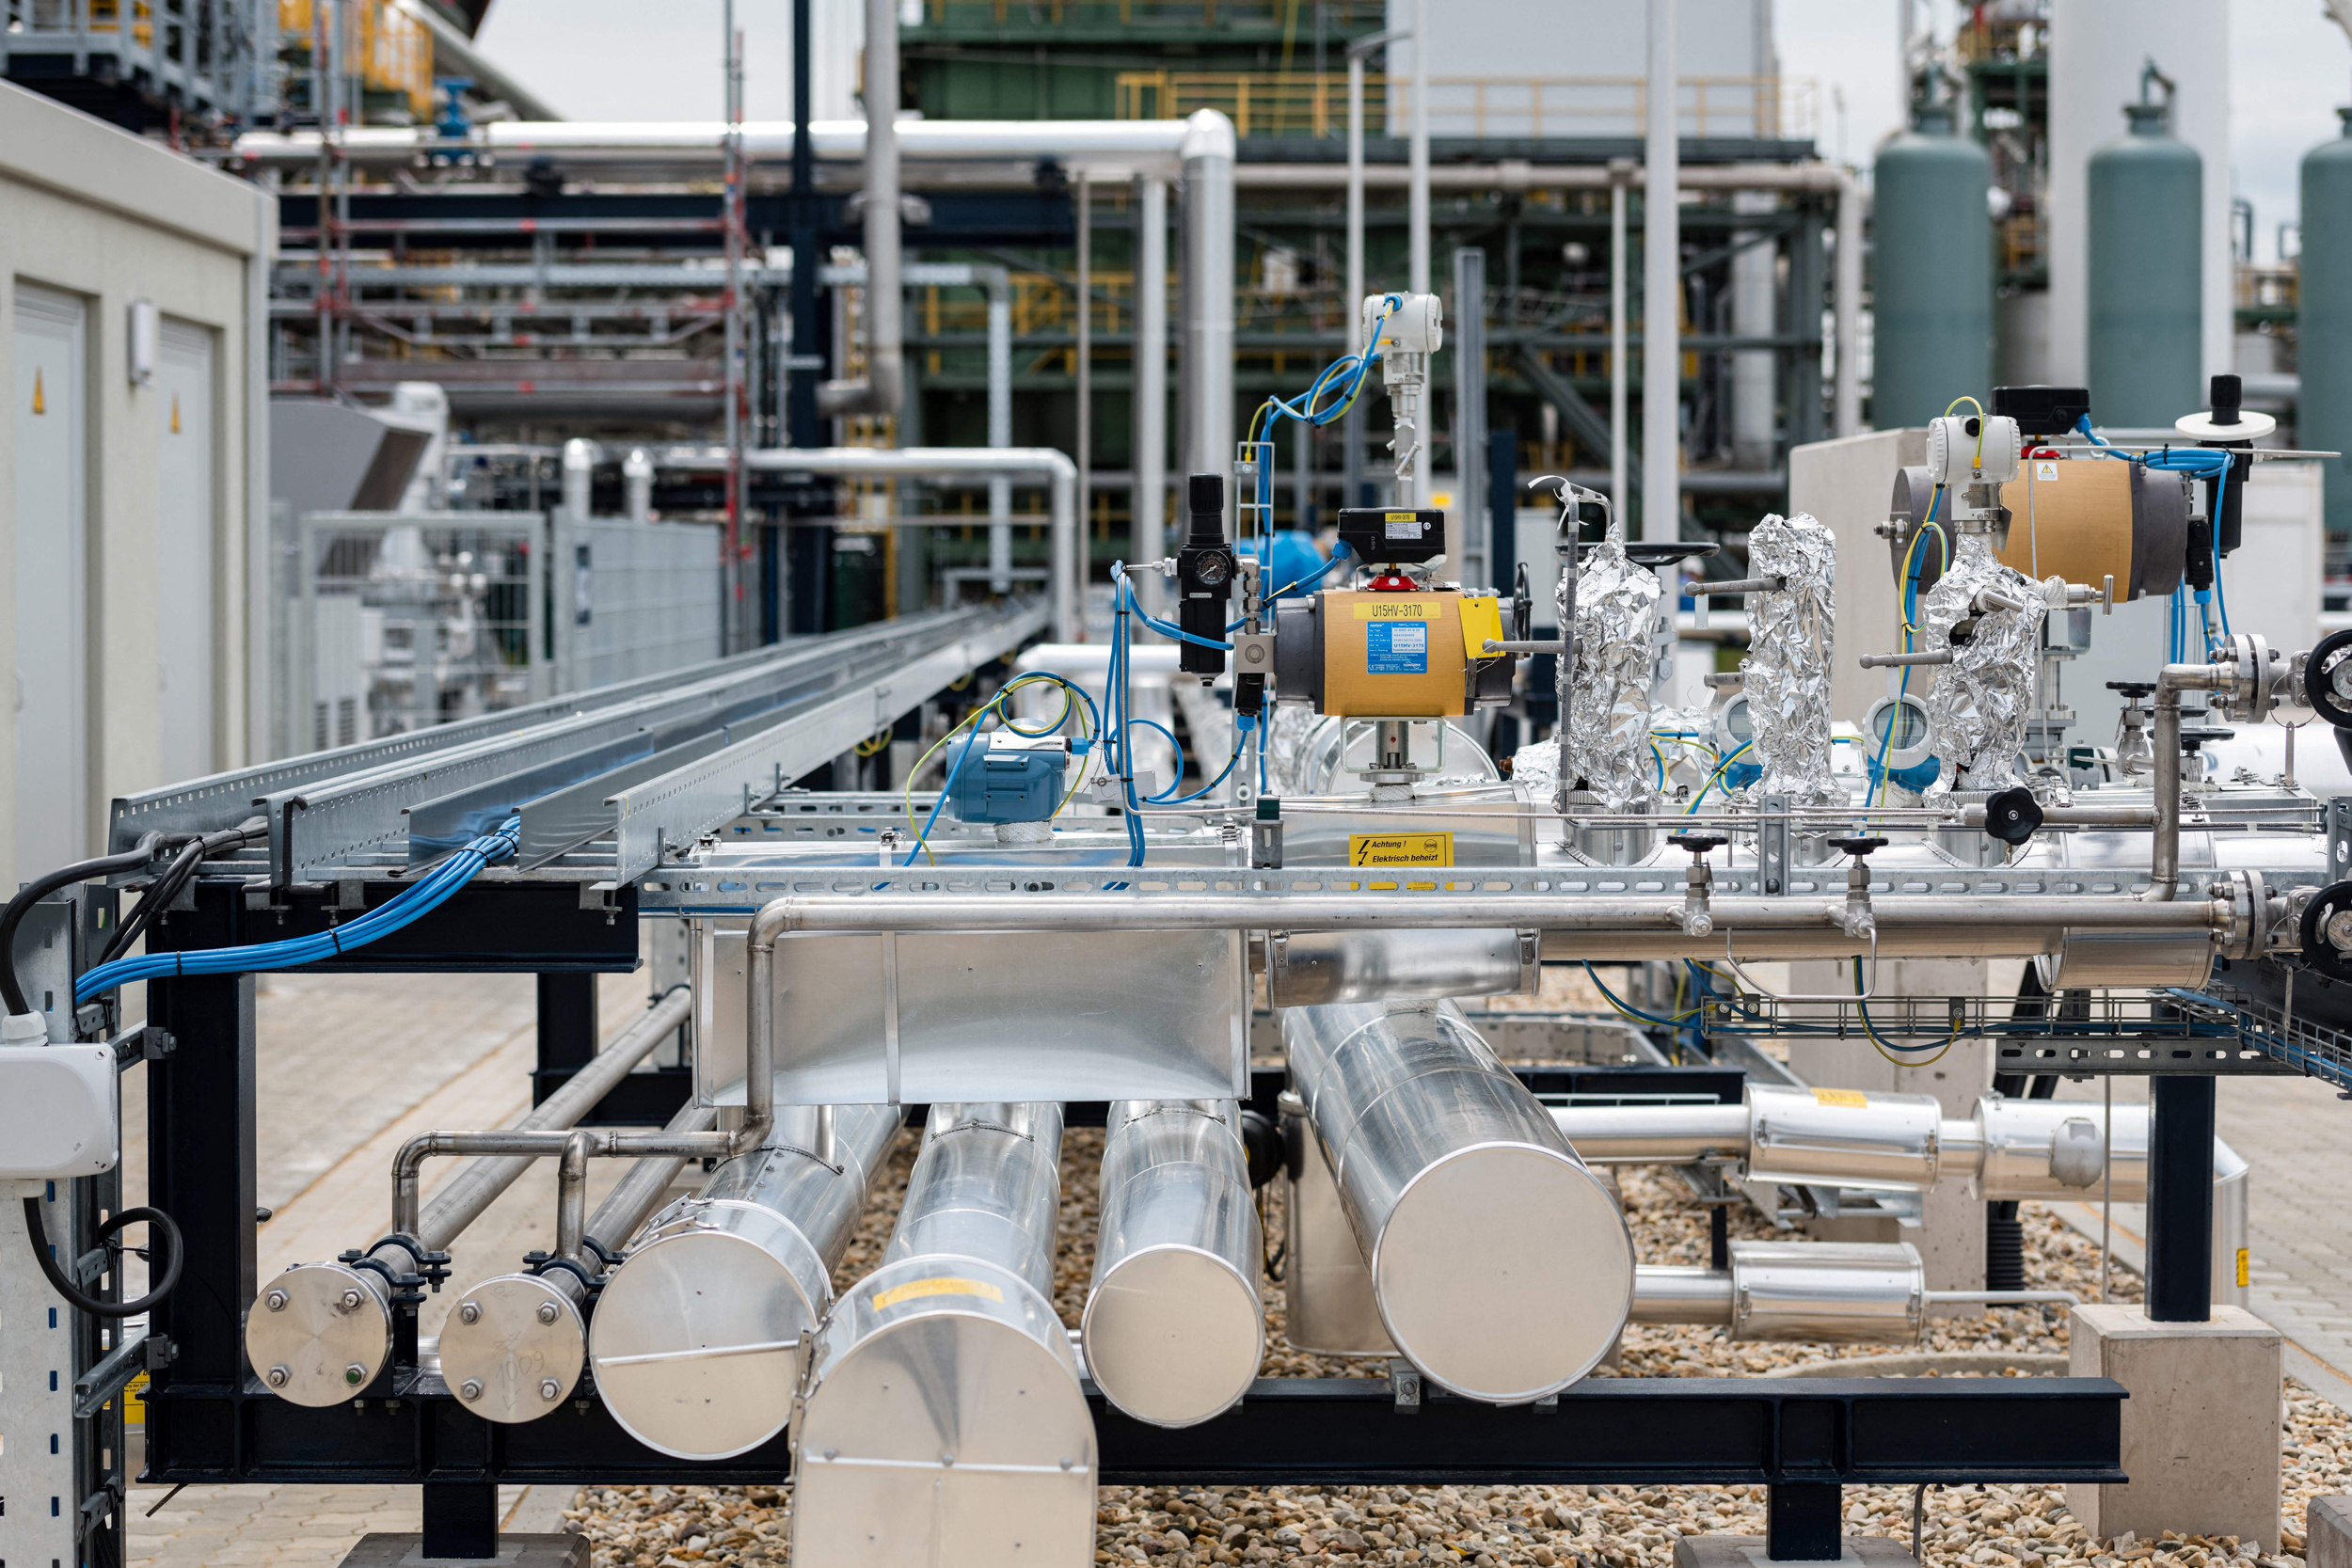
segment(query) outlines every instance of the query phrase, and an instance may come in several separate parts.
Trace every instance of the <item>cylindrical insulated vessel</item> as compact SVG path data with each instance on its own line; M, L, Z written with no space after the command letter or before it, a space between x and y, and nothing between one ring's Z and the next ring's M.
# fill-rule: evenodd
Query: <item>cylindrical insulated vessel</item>
M1993 235L1988 216L1989 158L1973 139L1954 134L1949 108L1934 106L1921 112L1916 129L1893 137L1877 155L1873 178L1872 297L1876 323L1871 423L1882 429L1924 425L1963 392L1984 396L1992 382L1994 323Z
M1096 1461L1093 1427L1073 1347L1050 1300L1062 1114L1055 1104L935 1104L882 1267L844 1292L811 1345L796 1422L792 1553L796 1561L911 1568L1083 1560L1093 1547Z
M1100 1180L1101 1212L1094 1270L1081 1325L1087 1367L1111 1403L1139 1420L1170 1428L1194 1424L1221 1413L1243 1396L1263 1359L1263 1327L1259 1278L1262 1240L1234 1101L1117 1101L1109 1107Z
M831 1273L857 1229L872 1182L884 1164L903 1114L892 1105L834 1107L832 1161L822 1158L815 1107L778 1107L775 1126L763 1148L718 1166L700 1193L658 1214L642 1243L612 1275L596 1306L587 1345L602 1399L617 1423L647 1446L674 1457L705 1460L739 1455L771 1439L788 1423L794 1386L797 1341L815 1327L833 1303Z
M1634 1270L1631 1242L1615 1202L1555 1127L1551 1117L1449 1002L1294 1007L1281 1013L1292 1084L1305 1104L1372 1278L1382 1323L1398 1350L1433 1381L1463 1396L1505 1404L1541 1400L1578 1380L1605 1355L1628 1319Z
M2169 135L2160 104L2126 104L2129 133L2093 153L2088 164L2088 370L2094 419L2106 427L2169 429L2176 419L2201 406L2202 233L2201 160L2195 150Z
M2326 526L2330 534L2352 531L2352 108L2339 110L2344 134L2311 150L2300 165L2300 249L2297 289L2298 304L2296 445L2306 450L2340 451L2347 455L2322 460Z

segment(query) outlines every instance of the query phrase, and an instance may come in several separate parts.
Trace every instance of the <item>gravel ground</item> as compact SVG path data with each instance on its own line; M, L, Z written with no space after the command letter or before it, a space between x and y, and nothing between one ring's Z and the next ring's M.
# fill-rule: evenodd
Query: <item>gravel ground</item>
M1423 1488L1102 1488L1098 1498L1097 1564L1157 1561L1159 1568L1282 1562L1288 1568L1353 1568L1420 1562L1521 1568L1670 1568L1675 1540L1688 1533L1761 1534L1763 1487L1460 1487ZM1921 1555L1936 1568L2302 1568L2304 1508L2311 1497L2352 1491L2352 1421L2329 1403L2290 1381L2281 1491L2288 1528L2281 1556L2265 1557L2233 1538L2095 1541L2072 1519L2058 1487L1997 1486L1932 1491L1926 1497ZM785 1563L787 1555L789 1490L783 1488L588 1489L570 1513L570 1528L589 1534L598 1568L663 1568L685 1563ZM1715 1329L1635 1326L1627 1330L1618 1372L1637 1376L1726 1375L1903 1347L1725 1344ZM1707 1214L1671 1172L1633 1170L1620 1183L1638 1255L1644 1262L1703 1262L1708 1252ZM1066 1137L1056 1307L1072 1326L1077 1323L1092 1261L1101 1132L1082 1129ZM1921 1349L2047 1354L2067 1348L2067 1322L2058 1308L2022 1307L1935 1323ZM2093 1295L2098 1248L2032 1204L2025 1212L2027 1284ZM1317 1356L1287 1345L1279 1286L1268 1285L1266 1376L1384 1376L1384 1361ZM908 1137L836 1277L845 1286L879 1262L914 1152ZM1910 1539L1912 1489L1850 1487L1845 1494L1849 1531ZM1733 1236L1774 1234L1752 1209L1732 1209ZM2112 1270L2110 1299L2137 1300L2138 1277ZM1268 1189L1267 1229L1278 1244L1282 1229L1279 1197Z

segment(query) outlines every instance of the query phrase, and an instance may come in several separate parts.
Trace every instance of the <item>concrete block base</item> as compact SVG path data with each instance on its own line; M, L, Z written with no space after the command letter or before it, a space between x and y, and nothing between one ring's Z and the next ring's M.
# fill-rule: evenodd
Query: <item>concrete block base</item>
M2331 1497L2312 1499L2309 1505L2306 1553L2307 1568L2352 1568L2352 1497Z
M2281 1338L2278 1331L2243 1308L2221 1306L2206 1323L2153 1323L2139 1306L2100 1304L2076 1307L2071 1318L2070 1374L2113 1378L2131 1394L2122 1408L2122 1466L2130 1481L2121 1484L2069 1484L2068 1507L2091 1535L2108 1539L2129 1531L2152 1541L2166 1530L2254 1541L2272 1553L2279 1549L2281 1420Z
M342 1568L586 1568L590 1560L590 1544L584 1535L569 1533L500 1535L498 1556L486 1559L425 1558L421 1533L372 1532L363 1536L342 1561Z
M1674 1568L1776 1568L1774 1561L1767 1556L1765 1537L1753 1535L1681 1536L1675 1544ZM1905 1544L1885 1537L1847 1535L1841 1537L1841 1556L1835 1560L1851 1568L1919 1568Z

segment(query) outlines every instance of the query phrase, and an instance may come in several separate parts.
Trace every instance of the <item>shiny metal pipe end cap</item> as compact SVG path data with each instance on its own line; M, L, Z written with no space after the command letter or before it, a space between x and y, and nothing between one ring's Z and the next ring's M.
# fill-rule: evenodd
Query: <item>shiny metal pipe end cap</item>
M741 1230L707 1228L674 1230L635 1250L608 1281L596 1307L587 1345L598 1389L608 1410L628 1433L657 1451L680 1459L714 1460L744 1453L772 1438L788 1424L797 1374L796 1341L814 1328L829 1303L825 1269L798 1231L771 1215L756 1240ZM733 1205L749 1220L765 1212Z
M1496 1143L1463 1148L1425 1167L1402 1193L1373 1250L1374 1285L1382 1321L1399 1351L1434 1382L1465 1397L1508 1405L1546 1398L1580 1379L1605 1356L1629 1317L1635 1271L1632 1243L1620 1211L1602 1182L1571 1156L1528 1144Z
M1258 1291L1227 1260L1205 1249L1170 1244L1133 1253L1099 1280L1090 1294L1081 1325L1087 1368L1111 1404L1136 1419L1164 1427L1184 1427L1210 1419L1239 1401L1258 1373L1265 1350L1263 1313Z
M276 1395L299 1405L324 1409L351 1400L374 1380L391 1354L392 1325L389 1307L359 1272L338 1262L302 1264L267 1280L248 1312L246 1327L246 1353L253 1370Z
M567 1295L538 1275L511 1275L489 1279L467 1291L446 1320L439 1344L442 1379L467 1410L492 1421L508 1424L529 1421L554 1411L575 1390L586 1352L586 1325Z
M1087 1560L1093 1549L1097 1464L1094 1428L1066 1331L1044 1297L1009 1271L976 1259L932 1255L889 1264L846 1292L818 1338L794 1441L793 1561L878 1568L1014 1568Z

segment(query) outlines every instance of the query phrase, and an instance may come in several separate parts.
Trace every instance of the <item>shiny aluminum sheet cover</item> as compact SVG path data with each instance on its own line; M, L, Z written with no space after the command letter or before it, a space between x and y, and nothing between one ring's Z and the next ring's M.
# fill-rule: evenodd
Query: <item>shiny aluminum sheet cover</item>
M1996 560L1984 534L1961 534L1952 565L1920 601L1917 648L1931 652L1950 648L1955 661L1941 668L1927 705L1933 748L1942 760L1942 774L1929 794L1962 790L1996 790L2027 782L2021 765L2025 726L2034 703L2043 606L2042 586ZM1976 617L1971 636L1957 645L1949 641L1953 626L1972 615L1974 599L1988 588L2028 603L2025 611L1997 608Z
M1661 584L1656 574L1628 560L1621 536L1613 525L1611 534L1585 555L1577 579L1572 668L1562 711L1563 768L1572 788L1580 777L1608 810L1618 811L1647 804L1654 798L1649 744L1652 721L1650 689Z
M776 1100L783 1104L911 1103L998 1100L1226 1099L1247 1094L1247 974L1240 932L1106 931L1079 933L940 933L784 937L776 946ZM740 1103L744 1052L740 934L714 928L701 962L717 980L696 1088L709 1104Z
M1786 579L1781 590L1747 595L1752 643L1741 668L1754 735L1753 756L1762 769L1759 793L1786 795L1792 804L1843 804L1848 797L1832 777L1832 721L1830 699L1834 647L1836 546L1832 531L1807 514L1766 516L1750 535L1750 574Z

